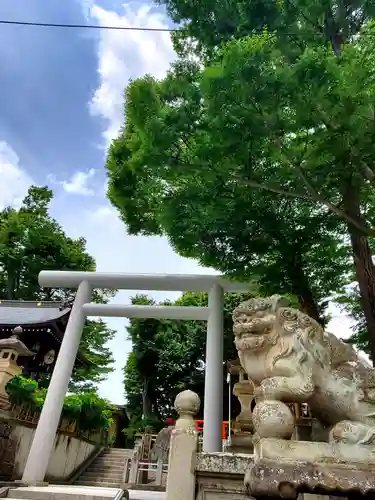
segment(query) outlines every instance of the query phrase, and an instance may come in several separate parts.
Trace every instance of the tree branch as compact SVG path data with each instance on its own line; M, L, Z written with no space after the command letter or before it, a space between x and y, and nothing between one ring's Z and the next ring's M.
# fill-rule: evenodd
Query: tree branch
M298 175L299 176L309 192L311 193L311 198L327 207L328 209L340 218L345 220L358 230L368 235L375 235L375 230L371 229L364 225L328 200L321 196L309 180L303 171L301 167L303 157L307 150L308 142L308 135L306 135L306 139L304 151L300 160L299 164L289 159L287 154L284 148L284 153L296 170Z
M374 172L368 165L364 160L360 160L360 167L362 175L369 181L373 182L375 178L375 174Z
M316 202L317 200L313 197L303 193L298 192L288 191L282 189L256 182L257 181L245 180L241 179L241 182L245 182L246 185L271 192L285 196L295 198L303 199L307 201L311 201Z

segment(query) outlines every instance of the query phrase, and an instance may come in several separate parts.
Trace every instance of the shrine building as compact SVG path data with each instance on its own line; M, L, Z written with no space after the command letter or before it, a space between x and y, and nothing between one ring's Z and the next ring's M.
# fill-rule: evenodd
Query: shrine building
M43 302L15 300L0 300L0 339L5 339L15 335L36 355L27 357L19 356L18 364L23 367L23 375L38 381L53 371L63 338L71 310L71 304L64 304L56 302ZM75 363L75 367L87 366L90 362L78 351Z

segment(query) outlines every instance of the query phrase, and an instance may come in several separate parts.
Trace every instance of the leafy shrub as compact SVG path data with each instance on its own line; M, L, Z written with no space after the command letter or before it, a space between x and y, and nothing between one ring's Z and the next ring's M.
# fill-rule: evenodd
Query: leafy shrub
M163 428L163 424L156 416L152 416L148 418L144 418L140 415L134 415L131 419L128 427L122 430L122 431L130 445L128 446L132 447L134 446L135 438L136 434L140 434L145 432L146 428L151 428L153 433L157 433Z
M46 397L47 389L43 388L37 388L35 391L34 396L35 406L37 411L41 411L42 407L43 407L44 403Z
M112 413L113 409L107 400L100 398L94 391L80 393L78 396L81 402L80 414L77 420L79 427L82 431L96 429L103 429L108 430L113 422Z
M113 408L108 401L99 397L94 391L71 394L65 398L62 413L63 419L72 422L76 422L79 432L94 431L102 429L107 430L111 427L113 420L112 416ZM18 406L25 406L35 411L41 411L46 397L47 389L39 388L37 381L20 376L16 376L7 383L6 390L11 404Z
M17 406L26 406L36 410L36 401L35 394L38 388L37 382L31 379L25 378L21 376L16 376L9 381L6 385L6 391L9 397L10 403Z
M71 394L66 396L64 400L63 408L62 412L63 418L70 422L77 422L78 428L81 415L82 406L82 402L79 394Z

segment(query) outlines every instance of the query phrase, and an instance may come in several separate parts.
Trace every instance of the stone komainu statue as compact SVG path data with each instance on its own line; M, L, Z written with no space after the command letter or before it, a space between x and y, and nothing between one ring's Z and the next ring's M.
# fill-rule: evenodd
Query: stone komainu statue
M160 431L156 437L152 450L152 458L157 460L161 459L163 462L167 462L168 460L170 445L171 436L174 425L169 425Z
M285 299L279 296L273 296L268 298L260 299L253 298L239 305L233 312L235 343L241 364L254 386L254 393L257 400L271 400L275 401L308 403L312 414L322 422L333 426L329 440L353 443L369 444L375 442L375 370L368 364L359 358L354 349L331 334L326 333L318 323L307 315L290 307Z

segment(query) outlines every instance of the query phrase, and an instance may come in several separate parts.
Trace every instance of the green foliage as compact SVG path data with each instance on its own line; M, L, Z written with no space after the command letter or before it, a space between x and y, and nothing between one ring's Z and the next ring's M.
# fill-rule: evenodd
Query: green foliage
M154 416L147 418L143 418L139 413L135 413L129 422L129 426L122 430L130 447L133 447L135 442L136 434L144 433L146 429L151 428L153 433L157 433L164 427L164 423L161 420Z
M196 2L192 0L158 0L159 4L165 5L173 21L181 25L181 29L174 35L175 47L180 55L185 55L188 49L193 50L202 55L212 56L220 45L230 40L242 38L266 30L276 33L281 44L285 50L300 50L309 44L342 43L356 35L365 23L374 18L375 10L375 1L349 0L344 4L330 0L315 0L311 1L301 0L273 0L248 2L247 0L212 0L208 2Z
M202 265L216 268L229 276L242 280L256 279L263 293L291 293L299 297L301 306L312 316L323 322L319 305L323 299L346 284L348 276L349 248L340 242L344 229L343 224L310 200L284 196L264 189L254 188L252 183L262 183L267 177L272 185L279 186L278 174L293 188L293 180L286 159L282 174L275 166L285 159L274 157L281 150L275 139L270 139L268 127L257 114L257 106L243 104L252 100L245 95L257 92L256 81L250 87L246 82L254 78L262 62L251 60L247 66L252 72L234 80L236 72L244 71L242 62L235 67L236 57L228 57L228 80L220 83L225 66L213 66L202 73L197 66L189 62L177 62L163 82L157 82L148 77L133 82L127 89L126 124L123 134L112 143L107 161L110 199L120 210L130 232L134 234L165 234L178 252L184 256L198 259ZM276 127L280 118L271 116L278 107L275 97L281 93L272 83L271 69L258 86L264 89L254 101L264 94L264 113ZM268 37L260 38L255 47L269 45ZM291 132L295 129L290 125L284 131ZM267 104L267 99L272 97L273 101Z
M79 366L75 368L74 376L69 387L69 391L91 391L95 389L99 383L106 379L107 374L113 372L113 363L114 361L111 350L107 347L107 343L114 337L115 331L109 328L103 320L87 320L83 330L80 346L80 351L91 364L83 367Z
M108 430L113 423L112 414L112 407L108 401L100 397L94 392L82 392L84 393L72 394L67 396L64 401L63 411L62 416L70 420L77 422L79 428L82 432L103 429Z
M76 422L80 432L93 431L103 429L108 430L113 422L112 413L113 409L108 401L98 396L94 391L71 394L65 397L62 413L62 418L70 422ZM39 389L37 382L20 376L16 376L9 381L6 386L6 391L12 404L18 406L25 406L37 412L42 410L46 395L46 389Z
M38 383L31 379L25 378L21 376L16 376L9 381L6 386L6 391L9 397L11 404L19 406L24 405L32 408L36 408L36 392L38 388ZM38 404L40 400L38 397Z
M52 192L46 187L31 187L19 210L7 208L0 213L0 272L3 286L0 290L1 297L5 299L44 300L57 300L66 301L72 297L72 291L57 289L41 289L36 279L41 270L95 270L95 261L85 250L86 241L82 238L74 240L66 236L59 224L49 216L48 208L53 196Z
M131 415L131 420L129 428L126 433L129 438L136 432L140 432L150 423L154 430L158 429L165 419L174 415L173 403L176 395L181 391L188 388L198 393L203 401L204 385L204 366L206 343L206 322L198 321L164 320L146 320L132 319L128 328L129 337L132 341L132 351L129 356L124 371L124 384L128 411ZM247 294L225 294L224 323L224 360L236 359L237 355L233 342L233 332L232 311L240 302L254 295L256 291L255 285L252 291ZM181 306L207 306L207 294L186 292L173 304ZM141 304L150 304L154 302L145 296L137 296L132 299L132 303Z
M95 261L87 252L84 238L72 239L67 236L57 222L49 214L49 206L54 194L46 187L31 186L19 210L7 208L0 212L0 299L18 299L34 301L52 300L67 302L74 299L75 290L63 289L44 289L39 286L38 276L41 270L70 270L95 271ZM113 356L105 344L114 337L114 332L102 321L89 320L85 325L79 350L91 364L83 368L76 367L70 387L71 391L93 390L112 370ZM93 301L102 303L108 301L115 292L110 290L94 290Z
M190 0L159 0L182 29L175 35L175 45L180 56L164 80L157 81L148 76L132 82L126 90L125 123L119 138L113 142L108 154L109 196L132 234L165 234L179 253L240 279L256 278L263 292L277 291L296 295L304 311L324 323L322 302L334 292L341 293L351 279L350 253L352 256L373 357L375 353L375 271L369 239L375 235L373 218L375 170L373 164L375 89L374 81L375 2L352 1L343 5L325 0L248 2L241 0L215 0L203 3ZM193 50L200 60L196 63L186 53Z

